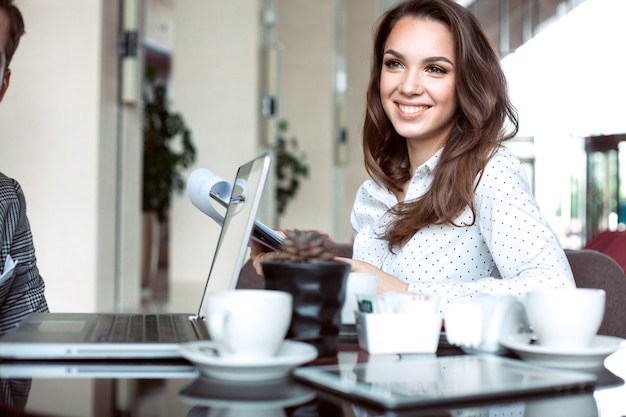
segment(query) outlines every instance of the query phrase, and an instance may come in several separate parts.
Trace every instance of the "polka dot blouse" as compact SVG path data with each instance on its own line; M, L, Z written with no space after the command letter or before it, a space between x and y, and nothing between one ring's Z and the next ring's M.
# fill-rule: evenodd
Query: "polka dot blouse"
M554 233L542 215L531 193L525 171L520 161L503 147L488 163L475 193L476 222L471 226L431 225L417 232L401 249L391 253L388 249L387 242L379 238L390 220L388 210L397 203L396 195L371 180L365 181L358 190L351 217L355 237L353 258L369 263L409 284L409 292L438 294L448 300L477 293L505 293L521 295L533 287L571 287L575 286L569 263ZM432 173L440 155L441 151L417 169L406 194L407 201L417 198L425 193L432 181ZM472 224L471 210L467 207L455 224Z

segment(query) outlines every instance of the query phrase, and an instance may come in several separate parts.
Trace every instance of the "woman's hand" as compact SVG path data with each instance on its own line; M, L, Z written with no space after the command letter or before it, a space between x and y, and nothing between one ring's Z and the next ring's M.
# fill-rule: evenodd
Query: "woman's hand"
M382 294L388 292L406 292L408 289L408 283L404 282L366 262L352 259L350 258L337 257L336 259L351 264L351 272L371 273L376 275L378 279L378 286L377 293Z
M252 260L252 264L256 272L259 276L263 276L263 272L261 262L271 259L275 256L276 252L257 242L251 239L250 242L251 251L250 252L250 257ZM276 232L284 236L286 235L282 232L278 231Z
M271 251L270 249L263 245L255 241L251 241L251 246L250 257L252 260L252 265L256 273L260 276L264 276L261 264L262 261L268 260L275 256L275 251Z

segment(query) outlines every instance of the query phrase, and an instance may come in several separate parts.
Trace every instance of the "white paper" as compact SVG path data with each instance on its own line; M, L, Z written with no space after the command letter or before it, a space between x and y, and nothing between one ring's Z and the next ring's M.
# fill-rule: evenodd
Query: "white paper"
M7 254L7 257L5 261L4 270L3 269L2 274L0 277L0 283L4 282L7 279L12 276L16 265L17 265L19 261L17 260L13 260L11 256Z
M189 198L193 205L205 214L212 218L219 226L223 226L224 216L220 211L225 213L226 208L228 207L232 192L232 185L209 169L203 168L199 168L190 175L187 181L187 193ZM279 250L282 244L284 237L262 223L255 220L252 236L253 240L264 245L273 250ZM236 184L245 190L248 186L246 182L242 180ZM246 190L243 194L245 196L249 194ZM220 209L216 209L216 204Z
M210 217L220 225L223 224L224 215L219 212L213 204L217 204L222 210L228 203L232 190L232 185L209 169L201 168L194 171L189 177L187 183L187 191L190 201L201 211Z

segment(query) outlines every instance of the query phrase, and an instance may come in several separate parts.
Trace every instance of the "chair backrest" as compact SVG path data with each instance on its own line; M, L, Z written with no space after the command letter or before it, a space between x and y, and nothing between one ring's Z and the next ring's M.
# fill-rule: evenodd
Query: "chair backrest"
M599 334L626 338L626 273L614 259L603 253L595 250L583 249L581 250L566 250L565 252L571 267L577 287L584 288L600 288L606 291L606 304L604 320L599 330Z

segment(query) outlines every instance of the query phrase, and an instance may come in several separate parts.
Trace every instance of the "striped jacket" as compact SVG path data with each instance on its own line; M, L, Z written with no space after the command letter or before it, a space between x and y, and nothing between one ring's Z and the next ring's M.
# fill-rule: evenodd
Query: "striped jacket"
M0 335L14 327L26 316L34 312L47 312L48 308L44 293L44 282L37 267L34 246L29 224L26 214L26 204L23 192L18 182L0 173L0 273L5 271L5 264L8 254L17 263L12 274L3 277L0 283Z

